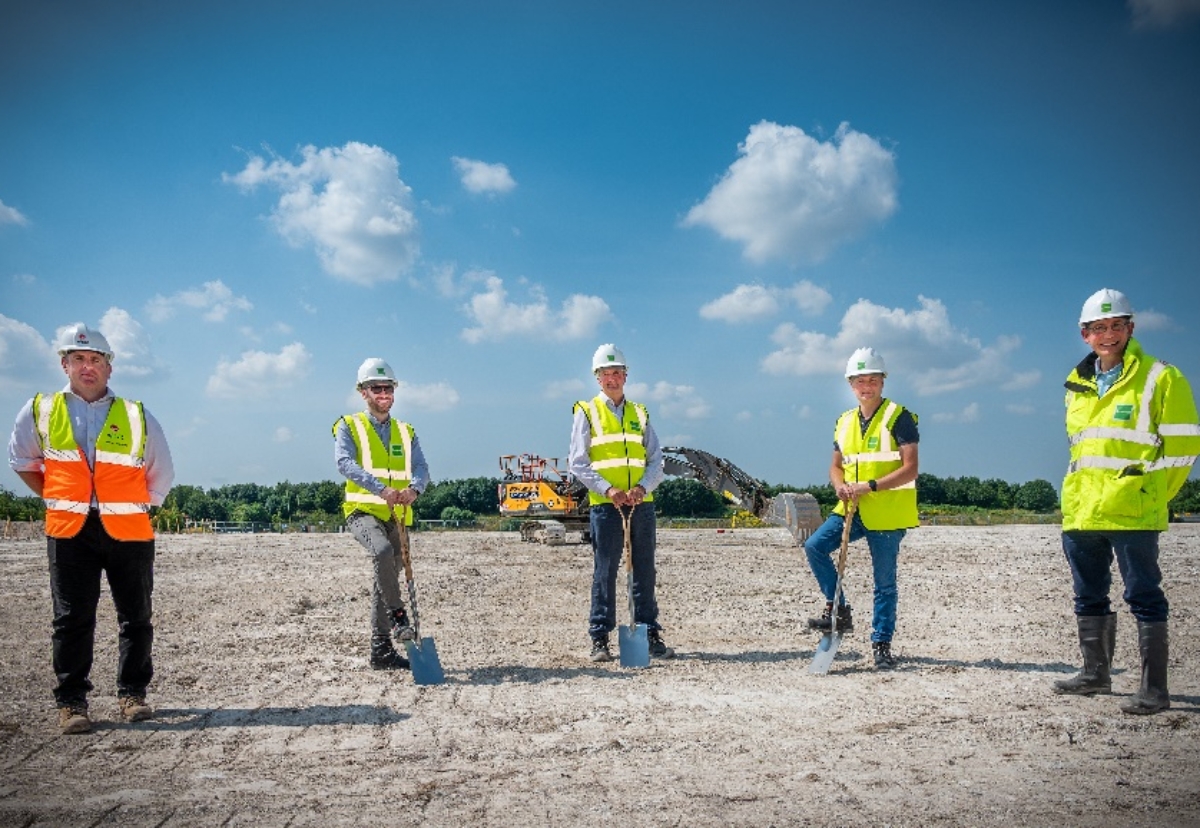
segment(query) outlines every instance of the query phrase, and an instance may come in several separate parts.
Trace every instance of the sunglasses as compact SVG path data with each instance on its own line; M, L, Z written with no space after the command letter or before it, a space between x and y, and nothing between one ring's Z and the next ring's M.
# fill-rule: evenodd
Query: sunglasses
M394 386L387 384L375 384L371 385L363 386L363 389L375 394L390 393L394 393Z

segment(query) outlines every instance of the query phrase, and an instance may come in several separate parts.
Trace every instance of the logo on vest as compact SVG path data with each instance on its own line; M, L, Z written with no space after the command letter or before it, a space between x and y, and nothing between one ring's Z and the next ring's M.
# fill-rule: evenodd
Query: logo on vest
M1134 406L1131 404L1117 404L1114 409L1113 420L1126 422L1131 421L1133 417Z
M403 457L404 453L403 444L393 444L391 447L391 455L394 457Z
M114 424L110 424L102 434L97 443L102 443L107 447L114 447L127 448L129 444L127 436L123 433L118 425Z
M873 436L867 439L867 448L870 450L878 450L880 444L878 436Z
M641 433L641 426L640 422L636 420L630 423L629 427L631 432Z

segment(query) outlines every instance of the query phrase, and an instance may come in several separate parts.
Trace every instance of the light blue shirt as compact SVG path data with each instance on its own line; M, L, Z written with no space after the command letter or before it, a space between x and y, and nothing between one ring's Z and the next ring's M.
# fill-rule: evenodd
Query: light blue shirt
M591 426L584 411L577 410L574 416L568 460L568 469L571 476L585 485L590 491L603 496L612 485L592 468L589 454L591 442ZM664 479L663 457L660 443L651 423L647 422L643 442L646 452L646 465L639 483L647 493L651 493ZM618 405L605 395L600 395L608 407L619 420L623 420L625 399Z
M358 450L344 418L339 421L335 436L335 462L339 473L361 487L370 491L374 494L381 497L386 486L374 476L367 472L358 462ZM419 494L423 492L429 482L429 469L414 430L411 446L411 478L408 485ZM382 421L377 420L367 411L368 419L384 446L389 445L391 440L391 419L390 415Z
M159 423L143 405L147 431L144 455L144 467L151 505L158 506L162 504L173 483L175 475L171 453L163 431ZM95 444L115 397L110 389L106 389L102 398L90 403L74 394L68 385L63 390L75 442L83 450L90 468L94 470ZM44 472L44 455L36 433L31 398L19 412L8 445L9 466L16 472ZM97 501L93 492L92 507L96 507Z
M1095 376L1097 388L1098 396L1103 397L1112 386L1118 381L1122 374L1123 370L1123 361L1107 371L1101 371L1097 370Z

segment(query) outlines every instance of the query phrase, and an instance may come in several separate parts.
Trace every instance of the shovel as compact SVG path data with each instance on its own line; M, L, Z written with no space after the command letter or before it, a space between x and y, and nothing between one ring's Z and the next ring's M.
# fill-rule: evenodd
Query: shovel
M825 675L829 670L845 633L838 629L839 612L851 525L855 514L856 504L854 500L850 500L847 506L837 567L837 581L831 607L831 629L823 634L817 646L816 652L808 670L810 674Z
M417 604L417 596L411 561L409 537L406 522L406 507L401 507L396 511L401 555L406 578L414 640L404 642L411 667L414 683L418 685L439 685L445 683L445 677L432 636L421 638L419 616Z
M629 618L629 626L621 625L618 632L619 660L622 667L648 667L650 662L649 645L646 625L636 623L635 606L633 587L633 568L631 542L631 519L635 506L631 505L627 513L620 507L616 507L623 521L624 537L623 559L625 563Z

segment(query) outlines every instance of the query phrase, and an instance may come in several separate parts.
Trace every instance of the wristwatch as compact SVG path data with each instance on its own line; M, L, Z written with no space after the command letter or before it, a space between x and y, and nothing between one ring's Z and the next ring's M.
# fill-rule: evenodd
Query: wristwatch
M874 492L878 491L878 487L877 482L874 478L868 481L868 485L871 491Z

